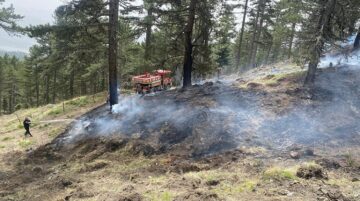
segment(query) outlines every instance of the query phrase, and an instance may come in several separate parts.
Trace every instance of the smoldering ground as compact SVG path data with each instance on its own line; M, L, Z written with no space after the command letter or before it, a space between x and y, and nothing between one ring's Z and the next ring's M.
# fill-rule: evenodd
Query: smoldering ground
M310 147L318 146L331 147L340 147L346 145L360 145L360 93L359 89L360 79L360 70L350 65L333 70L329 69L319 74L315 89L308 98L303 98L284 113L275 113L262 103L272 101L266 92L261 91L244 90L220 83L207 83L195 86L185 91L177 90L159 93L153 96L143 97L136 96L120 97L120 103L113 108L113 113L109 113L105 106L90 114L83 117L73 124L72 128L57 140L63 144L71 144L83 139L119 137L144 140L159 150L181 149L190 153L194 156L200 156L224 151L244 146L261 146L275 150L285 150L295 145Z

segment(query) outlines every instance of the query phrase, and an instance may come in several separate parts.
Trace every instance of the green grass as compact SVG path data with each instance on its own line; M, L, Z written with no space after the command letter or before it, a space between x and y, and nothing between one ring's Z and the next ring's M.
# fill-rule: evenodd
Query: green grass
M258 182L255 180L245 180L245 181L238 183L227 182L225 181L220 183L220 185L216 186L212 191L221 197L225 197L224 198L231 196L240 194L246 192L250 192L254 191L256 187Z
M4 145L0 145L0 149L4 149L6 147Z
M26 148L27 148L34 144L34 142L26 139L24 140L19 141L19 146L25 149Z
M92 102L93 102L91 97L81 97L74 99L70 101L66 102L66 105L70 105L78 107L83 107L87 105Z
M286 168L274 167L265 171L263 175L263 179L268 180L296 180L296 168Z
M61 114L63 111L63 109L61 107L57 106L54 107L54 108L47 112L49 113L46 114L53 116Z

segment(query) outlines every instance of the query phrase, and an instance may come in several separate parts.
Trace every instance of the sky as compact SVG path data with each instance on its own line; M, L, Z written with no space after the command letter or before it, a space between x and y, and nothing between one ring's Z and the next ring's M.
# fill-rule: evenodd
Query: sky
M17 23L23 26L32 25L36 25L49 23L53 23L53 14L55 10L58 6L63 4L64 0L5 0L5 6L9 6L11 3L14 6L16 14L19 14L25 17ZM12 36L8 34L4 31L0 29L0 49L8 51L17 51L28 52L30 47L37 43L34 40L25 36Z

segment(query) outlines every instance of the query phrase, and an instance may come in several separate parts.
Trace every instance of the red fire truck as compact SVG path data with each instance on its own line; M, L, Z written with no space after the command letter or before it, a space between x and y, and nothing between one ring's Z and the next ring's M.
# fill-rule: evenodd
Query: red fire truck
M170 89L172 85L172 78L170 77L171 71L167 70L156 70L152 72L154 73L146 73L141 75L135 76L132 79L132 83L136 92L140 94L149 93L164 90Z

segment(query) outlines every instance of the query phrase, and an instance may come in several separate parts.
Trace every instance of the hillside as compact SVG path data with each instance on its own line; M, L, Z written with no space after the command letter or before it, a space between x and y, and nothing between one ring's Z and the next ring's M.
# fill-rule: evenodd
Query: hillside
M0 197L4 200L156 200L162 201L179 200L333 200L358 200L360 196L360 174L358 122L359 118L358 86L360 78L360 71L348 66L324 69L319 72L316 90L307 90L302 88L303 72L284 63L252 71L240 77L234 76L224 77L219 81L196 85L185 91L178 89L143 97L124 97L111 115L105 106L98 107L83 115L75 121L64 131L64 124L57 126L51 124L37 125L33 133L46 140L35 144L33 150L2 140L3 148L2 160ZM91 108L87 106L78 111L75 106L69 114L50 116L61 111L61 105L44 107L38 110L20 111L19 116L26 116L33 112L35 120L71 119ZM5 138L23 131L17 129L16 116L9 121L10 117L2 117L3 127L1 137ZM15 142L21 139L20 136L11 140ZM12 122L14 126L5 126ZM95 102L102 102L100 97ZM43 117L39 114L48 114ZM9 147L15 147L12 151Z
M11 57L14 56L19 59L24 59L27 54L23 52L17 51L11 51L1 50L0 48L0 56L2 56L7 55Z
M105 96L104 94L99 94L95 96L81 97L71 100L61 103L54 105L49 105L42 107L23 110L18 111L13 114L9 115L0 116L0 154L2 159L10 153L17 153L22 154L30 150L36 149L38 147L50 142L60 133L64 131L67 126L79 116L100 105L104 104ZM25 130L23 128L22 122L25 117L30 117L32 120L31 130L35 137L25 139L24 134ZM10 169L5 163L1 163L0 167L2 172Z

